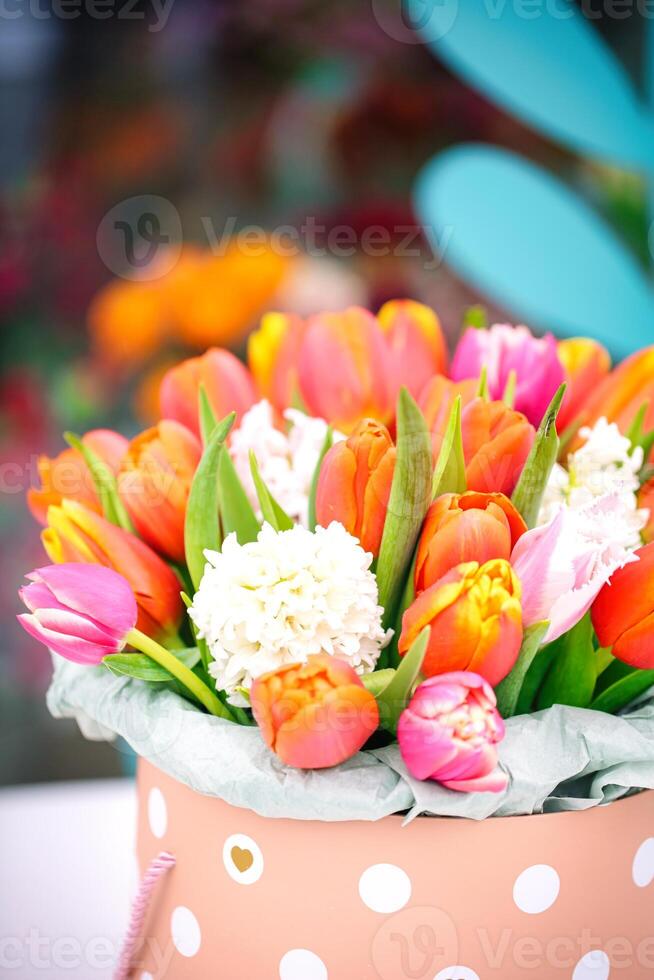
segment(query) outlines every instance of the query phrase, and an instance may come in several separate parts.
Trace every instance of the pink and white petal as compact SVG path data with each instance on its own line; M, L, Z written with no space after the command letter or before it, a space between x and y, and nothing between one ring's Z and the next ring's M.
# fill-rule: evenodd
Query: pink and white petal
M81 639L67 636L54 632L41 626L31 614L21 614L17 618L25 630L32 636L44 644L54 652L73 662L85 665L96 665L100 663L105 655L117 652L114 647L104 648Z
M122 647L123 637L111 633L93 620L78 613L63 609L42 608L36 610L33 614L39 625L44 629L104 646L112 647L116 650Z
M398 740L402 757L410 773L416 778L422 780L430 778L432 774L455 757L457 749L448 732L432 720L425 720L415 715L409 710L405 710L400 717L398 728Z
M69 563L42 567L36 570L36 574L51 590L59 601L72 610L82 613L102 622L117 634L123 636L135 625L138 613L136 601L132 588L124 578L112 569L100 565L76 563Z
M481 777L468 780L454 780L441 783L442 785L449 789L460 792L486 792L497 793L504 792L508 786L509 782L509 778L507 774L498 767L493 773Z

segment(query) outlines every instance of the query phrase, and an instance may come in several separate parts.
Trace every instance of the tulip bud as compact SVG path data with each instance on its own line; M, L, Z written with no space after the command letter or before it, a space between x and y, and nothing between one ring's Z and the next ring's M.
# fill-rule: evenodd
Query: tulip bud
M99 664L106 655L116 653L123 649L126 636L136 623L138 607L132 590L124 578L109 568L84 564L63 564L40 568L26 576L30 581L29 585L19 590L20 597L29 610L29 614L21 614L17 618L25 630L52 650L67 659L80 664Z
M410 300L396 300L385 303L377 314L377 320L386 337L392 360L392 369L394 378L395 398L401 386L406 386L414 398L418 398L432 376L444 373L447 368L447 349L439 320L434 311L420 303Z
M521 585L507 560L495 559L481 565L476 561L459 564L419 595L404 613L398 651L404 655L425 626L431 625L430 637L422 669L427 676L462 670L476 671L494 687L513 669L522 642Z
M203 451L197 437L182 425L172 420L165 420L136 437L129 445L118 479L120 495L138 533L150 546L175 562L183 563L185 558L184 533L186 506L194 474Z
M251 334L248 341L248 364L258 390L280 413L300 401L298 370L297 366L301 344L306 330L306 321L294 314L271 312L264 316L258 329Z
M467 492L459 495L445 493L432 504L426 516L418 547L415 575L415 588L418 593L431 586L453 567L464 562L476 561L481 564L493 558L509 559L515 543L527 529L525 522L509 499L501 493L487 493Z
M325 654L310 655L305 664L291 664L257 678L250 689L252 710L266 744L288 765L300 768L323 768L337 765L354 755L377 729L379 722L377 703L350 665L336 657Z
M48 513L48 527L42 532L42 541L49 558L56 564L75 562L101 565L113 569L125 578L134 592L139 609L138 628L150 636L170 635L174 633L181 619L183 608L180 596L180 583L170 567L142 541L77 502L64 499L60 507L50 507Z
M364 309L353 307L340 313L322 313L309 319L302 339L298 363L300 394L310 413L324 418L341 431L350 432L361 418L372 417L384 422L390 421L394 412L394 390L392 380L392 359L383 333L374 316Z
M46 525L48 506L60 504L63 498L77 500L98 513L102 513L102 507L96 491L93 476L82 455L77 449L70 448L63 451L55 458L51 459L44 455L39 457L37 466L41 484L40 488L29 488L27 496L28 506L35 519L42 525ZM82 442L116 474L128 446L128 441L121 435L110 430L94 430L83 436Z
M535 429L523 414L510 408L502 401L489 402L481 398L476 398L463 409L461 425L464 457L466 468L466 484L469 490L484 492L498 492L509 495L513 492L535 439Z
M430 678L419 686L399 720L398 738L401 755L410 773L416 778L435 780L450 789L463 792L501 792L508 786L508 778L504 772L497 770L498 758L496 746L504 737L504 723L496 708L496 699L492 688L477 674L467 671L458 671Z
M582 409L587 398L592 395L599 384L608 373L611 366L611 360L608 351L598 342L590 338L571 338L557 342L558 358L563 366L567 385L563 401L557 417L557 429L562 433Z
M486 366L488 386L491 399L500 400L503 396L513 371L516 378L514 405L516 409L524 414L533 425L538 426L552 398L564 379L564 371L557 355L557 344L551 333L536 339L525 326L512 327L504 324L496 324L488 330L466 329L455 351L450 372L452 379L478 378Z
M164 419L172 419L179 422L199 437L200 431L198 407L199 403L199 389L202 384L217 420L221 419L233 411L240 417L256 402L256 393L252 379L246 367L228 350L213 348L200 357L191 358L170 369L163 378L160 390L161 414Z
M634 667L641 669L654 669L654 541L634 553L639 560L625 565L613 574L609 583L604 586L593 604L591 616L594 628L601 645L612 648L613 656Z
M478 380L471 379L458 382L454 382L438 374L430 380L422 391L418 402L426 421L429 430L432 436L434 459L438 458L453 404L457 397L461 396L463 408L476 397L479 386Z
M388 431L382 424L367 418L359 423L347 440L334 444L325 457L321 467L316 496L316 514L318 523L326 528L334 520L339 522L354 536L358 538L363 548L377 557L380 548L395 465L396 450Z

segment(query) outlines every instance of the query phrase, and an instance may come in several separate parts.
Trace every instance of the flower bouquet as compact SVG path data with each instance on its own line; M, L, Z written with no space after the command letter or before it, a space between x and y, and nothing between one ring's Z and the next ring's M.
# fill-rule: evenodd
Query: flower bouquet
M375 316L359 308L308 318L270 313L249 340L248 369L227 351L213 349L170 370L161 385L161 422L129 441L103 429L74 437L57 460L42 458L29 501L51 563L29 574L20 623L55 654L55 674L48 698L53 714L77 717L85 733L123 736L140 756L139 854L145 874L117 976L271 978L290 980L427 978L462 980L531 976L603 980L628 962L630 978L650 976L654 957L643 890L654 880L653 794L634 791L654 787L654 544L649 508L654 440L654 347L611 369L609 354L591 339L535 338L525 326L467 327L450 362L436 314L416 302L387 303Z

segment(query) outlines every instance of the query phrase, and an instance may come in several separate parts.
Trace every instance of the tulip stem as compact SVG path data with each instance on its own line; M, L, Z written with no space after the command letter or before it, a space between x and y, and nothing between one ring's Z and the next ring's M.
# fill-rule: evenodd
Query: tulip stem
M195 673L170 652L138 629L131 629L126 637L126 641L133 647L146 655L166 670L191 692L212 715L234 721L232 715L219 699Z

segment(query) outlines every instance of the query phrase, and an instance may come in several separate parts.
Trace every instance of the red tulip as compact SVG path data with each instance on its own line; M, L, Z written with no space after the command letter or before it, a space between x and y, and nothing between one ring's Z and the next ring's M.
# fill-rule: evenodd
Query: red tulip
M427 423L432 439L434 458L438 457L452 407L457 396L461 396L463 408L475 398L479 387L479 381L472 379L456 382L450 380L440 375L436 375L427 384L422 391L418 402Z
M316 497L316 512L318 523L326 527L334 520L338 521L361 542L362 547L376 556L379 552L395 465L396 450L388 431L382 424L370 419L360 422L346 441L337 442L326 455L321 468Z
M118 480L121 497L138 533L148 544L174 561L182 563L185 557L184 534L186 506L193 477L202 453L200 442L194 434L179 423L172 420L165 420L136 437L130 444Z
M610 647L615 657L634 667L644 669L654 669L654 541L635 552L640 560L625 565L613 574L610 582L603 587L593 605L591 614L594 628L602 647Z
M288 765L301 768L323 768L338 765L356 753L376 730L379 723L378 707L374 697L365 687L351 666L338 658L325 654L309 656L306 664L291 664L257 678L251 687L251 702L253 713L266 743Z
M102 507L95 488L93 477L81 453L72 447L61 452L56 458L52 459L44 455L39 457L37 466L41 483L41 488L30 488L27 495L28 507L38 522L46 525L48 506L60 504L63 498L77 500L97 512L102 514ZM103 462L116 474L128 446L128 440L112 430L92 430L82 437L82 442Z
M576 424L592 426L601 417L605 417L610 422L616 422L622 432L626 433L642 405L648 402L648 408L644 422L645 431L654 428L654 345L632 355L615 368L598 383L583 403L574 420ZM570 446L573 451L580 443L578 439Z
M233 411L240 417L253 405L257 398L253 381L247 368L228 350L213 348L200 357L191 358L170 369L163 378L160 390L161 415L165 419L172 419L181 423L199 438L200 434L198 410L200 385L203 386L216 417L220 420Z
M515 507L507 497L499 493L468 492L460 495L444 494L431 505L424 522L417 553L415 575L415 585L417 594L437 582L446 572L463 562L475 561L481 564L493 558L509 559L515 543L527 529L525 522Z

